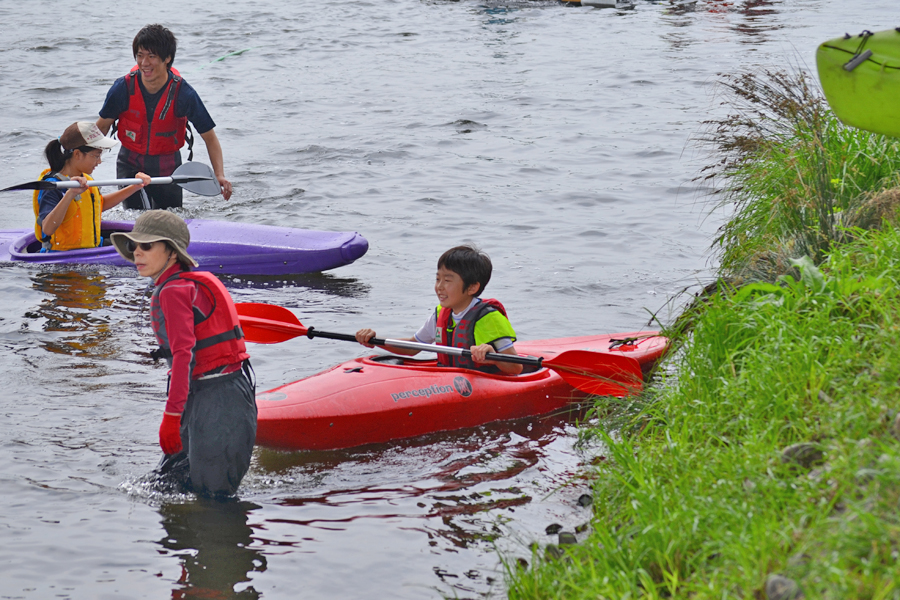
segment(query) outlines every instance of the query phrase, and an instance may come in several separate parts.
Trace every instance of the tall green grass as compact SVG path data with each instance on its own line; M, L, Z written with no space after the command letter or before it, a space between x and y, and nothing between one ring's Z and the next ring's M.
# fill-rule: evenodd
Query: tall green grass
M900 400L900 297L900 230L860 232L858 241L834 250L818 270L810 259L800 262L801 278L784 277L780 285L758 284L714 296L696 317L690 337L673 358L677 373L615 431L599 430L608 451L596 474L593 532L558 559L536 552L528 570L510 566L509 596L516 599L549 598L764 598L766 577L775 572L797 580L808 598L900 598L900 448L890 431ZM811 469L783 461L782 449L803 441L823 452L823 463Z
M716 206L732 210L731 217L720 229L714 245L720 255L723 274L737 276L760 272L760 279L766 279L766 272L783 273L787 258L807 255L820 262L841 234L841 226L856 226L851 216L859 214L856 209L874 193L897 185L896 173L900 167L900 145L897 140L842 125L832 113L817 86L803 72L765 71L724 77L720 83L722 101L731 111L727 117L706 122L706 130L696 139L711 155L712 163L703 169L701 178L715 187Z

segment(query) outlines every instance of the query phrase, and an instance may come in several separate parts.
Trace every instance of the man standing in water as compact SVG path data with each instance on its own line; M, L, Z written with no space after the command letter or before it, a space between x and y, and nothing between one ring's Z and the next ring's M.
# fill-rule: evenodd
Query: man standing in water
M96 124L105 135L118 119L118 136L122 146L117 157L117 177L122 178L133 178L137 172L144 172L152 176L170 176L182 163L180 151L185 142L188 122L192 123L206 144L210 160L224 198L228 200L232 193L232 186L224 174L222 149L214 129L215 125L196 91L172 68L177 42L171 31L161 25L156 24L143 27L133 39L133 52L137 65L129 74L116 80L108 92ZM145 190L152 208L182 207L182 189L174 184L154 186ZM135 194L123 202L126 208L137 209L146 208L141 196Z

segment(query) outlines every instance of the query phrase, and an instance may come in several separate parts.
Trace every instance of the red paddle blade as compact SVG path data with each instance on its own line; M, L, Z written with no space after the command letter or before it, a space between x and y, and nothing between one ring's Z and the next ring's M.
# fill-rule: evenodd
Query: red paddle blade
M627 356L582 350L571 350L562 353L555 357L543 360L543 365L555 369L566 382L578 389L593 395L622 397L639 392L642 388L643 382L640 364L637 360Z
M306 334L307 330L290 310L280 306L257 303L236 303L235 305L246 340L255 343L280 343Z
M288 309L281 306L262 303L234 303L239 316L250 316L265 319L272 321L277 321L302 327L302 325L298 318Z

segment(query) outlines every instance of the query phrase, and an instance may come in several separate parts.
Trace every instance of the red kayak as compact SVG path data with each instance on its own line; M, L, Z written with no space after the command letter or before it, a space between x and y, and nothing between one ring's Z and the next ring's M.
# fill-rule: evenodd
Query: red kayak
M320 450L346 448L417 436L428 433L476 426L490 422L545 414L585 398L588 394L571 386L553 369L546 367L516 376L492 375L465 369L438 367L435 360L419 360L391 355L381 355L354 359L320 373L257 395L258 416L257 445L292 450ZM629 356L637 360L644 372L648 371L666 350L669 341L655 332L628 333L516 342L517 353L551 358L565 351L584 350Z

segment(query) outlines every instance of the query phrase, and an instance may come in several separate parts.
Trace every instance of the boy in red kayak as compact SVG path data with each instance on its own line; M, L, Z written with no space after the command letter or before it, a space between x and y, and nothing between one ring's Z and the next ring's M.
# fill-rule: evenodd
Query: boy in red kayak
M408 341L430 344L436 343L446 346L469 349L472 357L438 354L438 365L476 369L483 372L516 375L522 372L522 364L490 361L485 358L489 352L517 355L514 345L517 336L506 316L505 308L495 299L483 300L479 298L491 277L492 264L488 255L470 246L457 246L445 252L438 260L435 290L439 304L413 338L404 338ZM356 340L368 348L375 347L367 342L377 335L373 329L364 328L356 332ZM415 355L419 351L385 346L394 354Z

